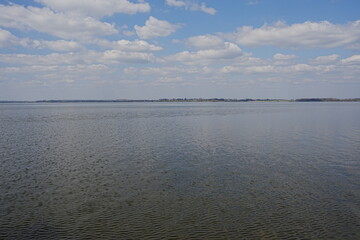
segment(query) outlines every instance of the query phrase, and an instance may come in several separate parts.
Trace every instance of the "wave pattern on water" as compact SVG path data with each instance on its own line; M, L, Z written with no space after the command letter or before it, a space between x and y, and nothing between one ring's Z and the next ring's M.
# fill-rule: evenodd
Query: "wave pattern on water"
M0 239L330 239L360 239L360 141L359 104L350 103L259 103L117 104L36 104L0 105L0 165Z

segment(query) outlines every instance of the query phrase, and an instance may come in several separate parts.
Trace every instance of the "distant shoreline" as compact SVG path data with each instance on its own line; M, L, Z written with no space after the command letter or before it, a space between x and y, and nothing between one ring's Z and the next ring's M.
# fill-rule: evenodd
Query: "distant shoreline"
M106 103L117 102L121 103L142 102L360 102L360 98L350 98L346 99L330 98L311 98L289 99L248 99L250 98L244 99L237 99L215 98L175 98L171 99L167 99L147 100L137 100L125 99L103 100L47 100L25 101L0 101L0 103Z

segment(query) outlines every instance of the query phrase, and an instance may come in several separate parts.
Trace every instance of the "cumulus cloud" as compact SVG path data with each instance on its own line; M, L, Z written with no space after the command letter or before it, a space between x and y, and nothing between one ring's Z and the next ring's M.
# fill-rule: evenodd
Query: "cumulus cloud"
M244 56L239 63L239 61L235 61L230 65L223 66L219 71L220 73L229 75L234 74L238 74L262 76L270 76L280 79L278 80L289 78L297 78L300 82L300 76L306 77L315 81L321 76L321 79L332 79L338 81L341 79L346 78L354 80L359 73L360 75L360 55L354 55L348 58L340 59L340 55L335 54L327 56L320 56L314 59L309 60L308 63L300 63L297 58L292 59L289 61L284 60L284 64L278 64L278 60L274 59L260 59ZM251 64L243 64L243 62L251 62Z
M360 55L354 55L348 58L343 59L340 61L344 64L360 64Z
M54 41L38 40L32 40L28 38L18 38L6 30L0 29L0 47L18 46L19 45L25 47L40 49L48 49L56 51L65 51L63 52L70 51L77 51L83 49L84 49L83 46L78 43L74 41L58 40Z
M275 54L273 56L274 61L275 60L281 61L290 60L296 58L296 55L287 55L279 53Z
M146 63L155 62L156 60L155 56L153 54L138 52L125 52L117 50L109 50L104 52L99 61L105 63L115 64L118 63Z
M186 7L186 5L185 1L177 0L167 0L165 1L168 6L181 7Z
M162 50L162 47L151 44L143 40L136 40L132 41L126 40L121 40L110 42L111 41L101 40L96 43L102 46L112 48L112 49L124 51L129 52L145 52L158 51Z
M41 65L35 65L14 67L10 67L2 68L3 71L9 73L47 73L53 72L64 73L64 72L71 73L91 73L109 71L110 69L106 65L100 64L92 64L88 65L80 64L74 64L72 65L51 65L47 66ZM59 74L60 76L63 74Z
M157 18L150 16L150 18L146 21L145 26L140 27L142 26L135 25L135 30L138 36L143 39L147 39L159 37L163 37L168 36L176 31L181 26L178 24L172 24L166 21L157 19Z
M223 47L224 47L224 42L220 37L213 35L199 35L201 36L197 36L191 37L185 40L185 43L190 46L193 47L200 49L218 48Z
M289 25L288 25L283 22L278 22L273 25L268 25L266 24L259 28L254 28L250 26L239 27L235 33L225 34L224 37L232 40L241 45L250 46L259 46L270 45L280 47L286 47L295 48L299 47L312 48L327 48L344 47L351 48L360 44L360 20L343 24L333 24L327 21L317 22L307 22Z
M175 0L167 0L165 1L168 6L178 7L182 7L186 9L186 10L195 11L200 11L213 15L216 13L216 9L208 7L207 7L205 3L203 2L200 4L196 2L191 1Z
M77 51L83 49L82 45L74 41L59 40L55 41L35 40L33 40L31 44L31 48L32 47L40 49L48 49L61 52L73 51Z
M279 66L272 63L270 63L270 64L258 66L238 66L234 65L224 66L220 71L223 73L234 73L257 74L267 74L271 73L282 74L287 74L291 73L296 74L301 74L308 73L317 74L321 72L325 72L331 70L332 67L326 66L315 66L307 64L303 64L297 63L292 65L284 66Z
M89 39L98 36L110 35L118 33L113 24L102 22L90 17L81 17L52 11L48 8L24 7L25 6L15 5L6 6L0 4L0 26L11 28L36 30L36 31L49 34L58 37L66 39Z
M17 45L19 43L19 39L8 31L1 29L0 30L0 47L7 47Z
M139 74L148 76L149 75L171 76L176 76L190 74L198 74L196 73L206 74L211 72L211 69L208 67L200 67L190 66L192 67L186 66L187 67L181 66L173 67L166 66L162 66L160 67L147 67L140 69L135 68L133 67L129 67L124 69L124 73L128 74L132 74L134 75Z
M310 60L311 63L316 64L327 64L336 62L340 57L340 56L336 54L332 54L332 55L325 56L321 56L314 58L316 59Z
M357 75L360 71L359 65L360 61L360 57L345 58L343 62L349 62L345 64L338 60L335 64L314 65L309 63L301 63L299 59L294 58L285 65L278 65L276 59L258 59L245 54L240 57L233 58L229 61L222 61L219 57L217 61L209 61L205 62L195 58L196 55L188 56L184 59L179 59L189 61L187 62L180 62L185 65L154 67L137 68L133 67L127 68L123 72L133 77L146 76L155 79L171 79L176 79L177 76L182 76L186 83L190 78L192 83L200 82L206 79L206 84L226 84L249 83L253 81L258 82L287 82L297 84L303 83L307 81L330 81L334 82L339 81L339 77L345 81L355 81ZM201 63L210 63L205 66L201 66ZM209 79L213 79L215 81L211 83ZM249 64L244 64L248 62L252 62ZM190 66L185 63L190 63ZM229 64L224 66L223 64Z
M64 52L71 51L77 51L83 49L84 49L82 45L74 41L58 40L54 41L38 40L32 40L28 38L19 38L15 36L8 31L1 29L0 30L0 47L20 46L38 49L48 49L56 51Z
M50 53L52 54L43 55L21 54L0 54L0 62L11 64L35 65L51 65L66 64L83 63L91 61L93 61L93 59L89 59L89 54L87 54L88 56L82 55L84 54L74 53Z
M141 12L149 12L151 8L149 4L144 2L133 3L127 0L35 0L38 2L56 11L65 12L87 16L100 17L113 15L114 13L118 13L133 14Z
M247 66L239 65L227 65L221 68L220 71L222 73L227 73L225 74L232 73L271 73L276 71L275 66L268 64L266 65L262 65L258 66L254 65Z
M243 51L236 45L232 43L226 42L225 42L223 48L219 49L209 49L196 51L194 52L184 51L171 56L167 57L168 60L174 61L178 61L186 64L190 64L195 62L201 64L205 64L218 61L225 60L233 59L239 57L243 55Z
M254 61L254 63L250 65L240 64L236 61L229 65L223 66L218 72L223 75L223 78L230 79L234 77L243 76L244 79L256 79L256 81L267 82L265 81L278 82L290 82L298 84L306 82L338 82L336 83L345 82L358 82L358 76L360 73L360 55L356 55L343 59L339 59L341 56L335 55L321 56L316 60L321 60L321 64L314 64L314 60L310 60L309 63L301 63L297 61L288 61L286 65L278 65L276 59L268 59L265 61Z
M80 64L72 64L70 65L28 65L13 67L4 68L0 68L0 71L8 78L12 76L16 75L17 82L22 82L27 84L26 88L32 85L52 86L60 84L75 84L78 82L87 82L98 83L107 79L109 75L114 71L105 65L101 64L92 64L88 65Z
M0 54L0 61L9 64L36 65L42 65L44 66L55 65L82 64L82 65L95 64L129 64L133 63L136 64L140 64L154 62L158 59L151 53L135 52L128 52L116 50L108 50L104 52L92 51L73 52L65 53L54 53L43 55L19 54Z

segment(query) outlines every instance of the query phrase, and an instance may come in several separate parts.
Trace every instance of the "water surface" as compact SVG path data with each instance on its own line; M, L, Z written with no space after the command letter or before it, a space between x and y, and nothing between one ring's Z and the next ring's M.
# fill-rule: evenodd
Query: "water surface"
M0 239L7 239L232 239L360 239L360 103L66 103L44 104L0 104Z

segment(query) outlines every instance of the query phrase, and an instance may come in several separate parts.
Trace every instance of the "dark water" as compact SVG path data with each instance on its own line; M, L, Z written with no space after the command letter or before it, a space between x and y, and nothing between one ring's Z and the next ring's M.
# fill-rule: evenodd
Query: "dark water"
M330 239L360 239L360 103L115 103L89 104L0 104L0 239Z

